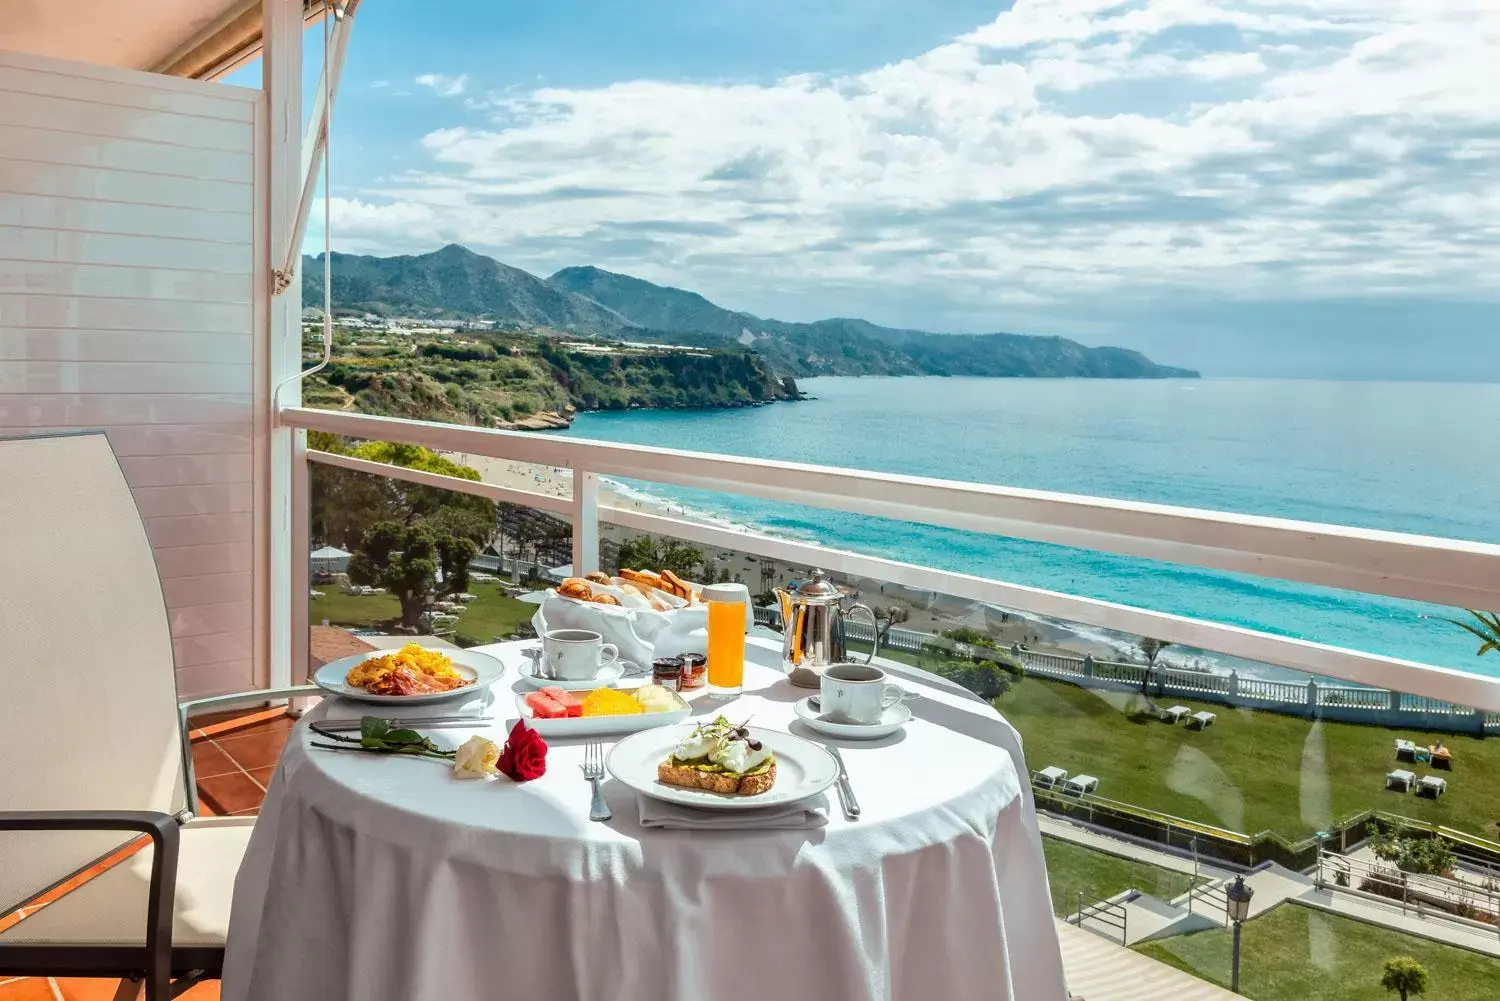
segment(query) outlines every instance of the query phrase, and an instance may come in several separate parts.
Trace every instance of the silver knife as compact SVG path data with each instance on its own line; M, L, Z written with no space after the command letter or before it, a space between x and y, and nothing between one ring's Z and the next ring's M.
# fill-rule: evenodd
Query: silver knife
M427 727L436 728L486 725L495 721L492 716L442 716L426 718L400 718L386 720L392 727L417 728ZM357 731L361 728L362 721L358 719L326 719L314 722L321 728L332 732Z
M839 773L837 783L838 793L843 811L848 820L854 821L859 819L861 811L848 778L847 768L838 747L831 745L825 745L838 764Z

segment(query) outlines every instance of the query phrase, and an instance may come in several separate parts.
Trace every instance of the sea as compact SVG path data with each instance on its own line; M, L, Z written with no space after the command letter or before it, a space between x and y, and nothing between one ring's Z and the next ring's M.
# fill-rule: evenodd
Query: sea
M1160 381L932 378L814 378L800 383L812 400L733 410L599 412L580 414L568 436L894 472L1500 543L1500 465L1491 446L1500 436L1500 384L1230 379ZM800 540L1499 677L1500 655L1476 657L1477 641L1447 621L1463 612L1403 600L705 491L626 480L623 485L693 513Z

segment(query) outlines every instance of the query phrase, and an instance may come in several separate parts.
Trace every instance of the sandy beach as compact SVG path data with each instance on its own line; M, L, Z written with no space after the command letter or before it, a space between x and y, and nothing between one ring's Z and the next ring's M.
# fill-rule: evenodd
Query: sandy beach
M994 637L1003 647L1016 643L1036 651L1054 651L1114 659L1121 658L1121 645L1075 632L1063 626L1024 613L1007 611L973 601L867 578L836 574L832 577L858 601L872 607L883 619L894 609L905 616L899 627L930 634L961 627L976 628ZM532 493L565 498L572 496L572 475L569 469L496 459L467 453L444 453L446 457L479 471L484 482ZM731 578L747 585L753 594L806 577L812 568L789 564L750 553L698 545L714 568L728 570ZM600 486L601 505L633 509L700 523L705 520L682 506L641 497L606 480ZM619 543L644 533L605 523L600 526L602 538Z

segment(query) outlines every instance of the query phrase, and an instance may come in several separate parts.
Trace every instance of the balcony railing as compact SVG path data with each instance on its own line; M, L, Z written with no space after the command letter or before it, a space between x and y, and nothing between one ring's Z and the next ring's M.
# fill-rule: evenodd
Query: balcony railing
M1500 713L1500 680L1426 664L1140 608L599 503L598 476L605 475L711 490L1281 579L1460 607L1500 608L1500 545L823 466L813 466L302 408L286 408L279 416L286 425L364 440L384 440L572 470L573 496L563 498L322 452L308 451L309 460L528 506L572 522L575 573L598 567L600 522L836 572L867 577L1012 609L1162 640L1368 686L1318 694L1317 706L1438 714L1460 708ZM1289 703L1308 698L1308 687L1244 678L1237 696L1254 702ZM1096 677L1140 685L1139 666L1095 663ZM1073 673L1083 668L1055 655L1032 655L1027 663L1040 673ZM1184 678L1176 671L1173 682L1209 693L1228 683L1220 676ZM1423 703L1393 702L1392 692L1423 699Z

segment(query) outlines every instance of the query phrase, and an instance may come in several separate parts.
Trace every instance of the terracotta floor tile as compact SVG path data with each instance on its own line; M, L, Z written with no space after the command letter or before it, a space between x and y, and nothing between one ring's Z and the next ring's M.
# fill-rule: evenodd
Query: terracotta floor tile
M284 706L246 711L242 710L227 718L201 724L195 716L194 721L195 727L190 733L191 738L195 741L209 737L225 736L238 733L259 724L284 722L287 729L296 721L287 716Z
M216 739L217 745L240 766L247 770L275 766L289 733L283 730L262 730Z
M198 779L208 778L237 771L238 768L225 752L212 740L205 740L193 744L192 751L194 774Z
M188 718L194 727L200 728L236 719L247 714L247 711L253 712L242 707L234 709L230 709L193 715Z
M56 983L65 1001L112 1001L119 984L119 980L91 978L56 978ZM219 982L207 981L196 986L191 990L178 996L193 1001L216 1001L219 997ZM10 1001L1 992L0 1001Z
M263 788L269 788L273 776L275 772L275 767L267 767L248 770L252 776Z
M46 978L31 977L12 981L0 987L0 1001L56 1001L56 998Z
M120 981L113 979L83 978L54 978L65 1001L112 1001Z
M235 773L203 780L199 785L201 795L217 813L228 814L259 807L264 795L263 791L247 774Z

